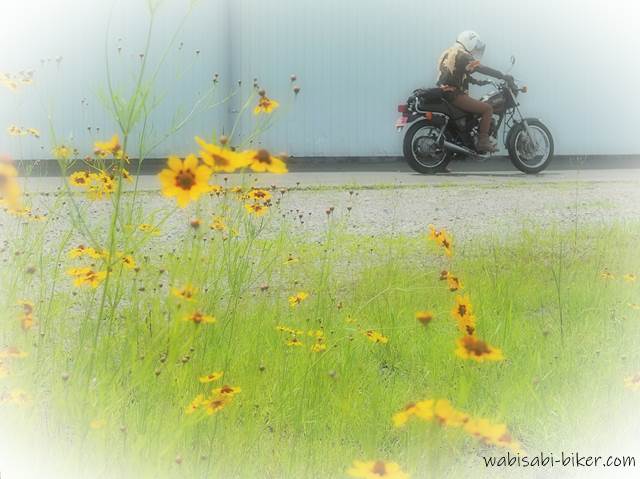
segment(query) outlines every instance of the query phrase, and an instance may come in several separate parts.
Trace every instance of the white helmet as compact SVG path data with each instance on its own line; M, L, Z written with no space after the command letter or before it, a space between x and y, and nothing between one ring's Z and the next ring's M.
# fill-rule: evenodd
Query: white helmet
M483 55L486 47L485 43L481 40L479 36L476 32L468 30L463 32L458 35L457 39L457 43L459 44L469 53L476 59L480 59Z

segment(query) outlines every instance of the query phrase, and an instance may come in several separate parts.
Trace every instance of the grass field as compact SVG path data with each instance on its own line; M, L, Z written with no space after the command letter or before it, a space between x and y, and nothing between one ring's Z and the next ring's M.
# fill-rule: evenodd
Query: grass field
M251 190L218 192L201 200L191 211L172 211L192 224L184 236L170 240L162 226L163 211L145 218L126 194L113 230L107 218L77 216L67 196L51 197L52 213L45 219L3 217L2 258L0 420L16 444L38 449L33 465L56 459L60 472L73 477L221 477L345 478L354 461L387 461L349 472L356 477L403 477L390 462L412 477L509 476L509 471L485 470L480 455L570 450L591 445L615 425L618 437L638 429L640 417L629 414L639 401L633 376L640 370L638 283L640 225L606 224L522 229L456 242L454 230L451 257L427 232L417 237L362 237L346 234L347 219L329 211L322 240L311 240L282 217L276 200L263 217L248 212L240 198ZM455 353L466 324L475 324L471 336L482 343L474 359ZM454 318L456 300L467 294L476 320ZM87 229L104 249L79 249L78 232ZM84 267L103 274L86 281L70 270ZM73 228L56 231L56 216L73 217ZM428 411L406 405L430 399L443 400ZM442 279L443 269L459 280Z

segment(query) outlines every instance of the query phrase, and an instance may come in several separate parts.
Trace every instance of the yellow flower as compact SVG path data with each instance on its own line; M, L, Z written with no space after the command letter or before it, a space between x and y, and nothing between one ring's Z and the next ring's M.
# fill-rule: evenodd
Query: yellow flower
M96 155L102 158L106 157L110 154L116 157L121 150L121 147L118 135L114 134L112 138L105 142L97 141L94 145L94 151Z
M21 325L21 329L26 332L27 331L31 330L34 325L35 321L32 315L30 314L24 314L20 319Z
M0 394L0 404L13 404L17 406L25 406L31 403L32 399L30 395L25 391L21 389L13 389L11 390Z
M124 266L128 269L133 269L137 267L135 260L132 255L123 255L121 252L119 255Z
M604 279L615 279L615 276L611 273L609 271L605 270L606 271L601 272L601 277Z
M467 294L464 296L457 295L455 299L456 303L451 312L452 316L457 320L460 331L468 335L474 335L476 328L476 318L473 312L473 307Z
M21 189L17 180L17 171L14 165L7 161L0 161L0 197L10 210L19 210L21 199Z
M469 415L454 408L448 400L440 399L435 402L433 411L433 415L440 425L448 427L459 427L466 423L469 419Z
M402 470L398 464L394 462L374 461L369 461L365 462L361 461L354 461L353 466L346 471L351 477L363 479L409 479L410 476Z
M636 275L632 273L628 273L623 276L624 281L630 283L632 283L636 281L637 280L637 276Z
M388 338L384 336L380 333L376 331L372 330L368 330L364 332L365 336L371 341L375 343L378 343L385 344L388 342Z
M192 322L197 325L204 324L212 324L216 322L216 318L212 316L206 315L198 311L196 311L191 314L183 317L183 321L188 321Z
M195 139L202 149L200 152L203 162L212 168L214 172L220 172L231 173L237 170L248 166L248 160L243 156L229 149L221 147L217 145L209 144L199 137L195 137Z
M27 128L26 131L27 133L36 138L39 138L40 136L40 131L35 128Z
M248 162L251 169L255 172L262 173L266 172L280 174L288 173L287 165L279 158L271 156L267 150L262 149L256 151L250 150L242 153L242 154Z
M299 262L299 258L294 257L293 255L289 254L288 258L284 261L284 264L291 264Z
M244 205L245 209L251 214L257 217L264 216L262 215L266 214L269 208L265 205L260 203L255 202L257 203L248 203Z
M210 226L210 228L215 230L218 231L224 231L228 228L227 227L222 216L214 216L213 220Z
M182 208L186 207L191 201L196 201L200 196L209 190L208 181L212 173L210 168L205 165L199 165L198 159L194 155L190 155L183 161L173 155L168 160L168 164L169 168L162 170L158 176L162 186L162 194L167 197L176 197L178 205Z
M433 313L429 311L417 311L415 315L416 320L417 320L426 327L433 319Z
M95 419L90 422L90 427L91 429L96 430L101 429L105 427L107 423L104 419Z
M247 197L252 200L257 201L268 202L272 197L269 191L263 189L256 188L249 191Z
M121 172L122 179L130 183L133 183L133 178L131 175L129 171L122 167Z
M286 342L287 346L294 347L300 347L304 346L304 343L302 341L295 337L292 338Z
M628 306L633 309L636 310L640 310L640 304L634 303L628 303Z
M218 372L214 372L205 376L201 376L198 380L202 383L207 383L216 381L224 376L224 372L220 371Z
M68 274L75 277L73 284L77 287L88 285L95 289L103 282L107 275L107 271L96 271L88 267L82 268L72 268L67 271L67 275Z
M212 415L218 412L228 405L231 401L231 396L220 396L216 397L211 397L203 401L202 405L208 415Z
M73 173L69 178L69 183L74 186L86 188L88 187L91 181L91 176L89 172L83 171L79 171Z
M624 379L624 384L626 388L631 390L634 391L640 391L640 372L632 376L628 377Z
M25 136L27 133L24 129L15 125L10 125L7 129L8 134L11 136Z
M192 285L188 284L181 288L172 288L171 291L173 295L179 298L189 301L193 301L195 295L196 295L197 291Z
M278 102L267 97L265 92L261 90L259 101L257 105L254 109L254 115L258 115L262 113L269 114L279 107L279 103Z
M395 414L392 418L395 427L400 427L404 426L410 417L415 416L425 421L431 421L434 417L434 410L435 400L424 400L416 403L410 403L401 411Z
M290 297L289 298L288 300L291 307L295 307L299 305L305 300L308 298L309 294L305 292L300 292L295 295Z
M327 346L326 343L325 343L320 340L318 340L311 348L311 352L317 353L322 352L327 350Z
M138 229L143 232L156 236L160 234L160 230L156 227L150 224L143 223L138 226Z
M220 388L216 388L212 390L212 394L218 395L221 396L234 396L242 391L240 387L233 387L226 385L225 385Z
M447 256L452 256L452 239L448 233L445 229L437 230L432 224L428 225L429 229L429 234L428 239L436 242L440 246L444 248Z
M55 147L54 147L52 151L54 158L61 160L67 160L72 156L73 152L68 146L64 145L59 145Z
M462 282L459 279L459 278L451 274L448 274L447 278L448 288L449 286L449 291L454 292L458 290L463 288Z
M470 359L477 362L492 361L500 361L504 359L503 355L501 350L491 346L485 342L478 339L473 336L466 335L457 340L458 347L455 351L455 354L462 359Z
M19 359L24 358L28 356L28 353L19 349L19 348L14 346L10 346L0 350L0 359L8 359L6 358Z
M185 413L188 415L192 414L204 403L205 399L203 394L198 394L192 401L185 409Z
M487 444L510 449L517 453L523 452L520 444L513 439L505 424L498 423L494 423L486 419L480 418L471 418L464 424L463 429L466 433Z

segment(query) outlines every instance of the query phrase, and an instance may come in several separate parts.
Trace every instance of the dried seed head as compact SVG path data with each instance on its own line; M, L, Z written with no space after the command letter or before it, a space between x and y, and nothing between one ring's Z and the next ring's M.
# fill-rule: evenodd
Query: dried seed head
M157 368L154 372L154 373L156 377L160 375L161 373L161 372L160 368Z
M178 455L175 459L175 463L179 465L182 464L183 460L183 458L182 457Z
M301 89L298 85L294 85L293 90L294 94L300 94L298 93L302 90Z
M297 76L294 74L293 73L290 77L291 82L295 82L297 80Z
M260 91L258 92L261 97L265 97L266 95L266 91L264 89L260 89L262 90L258 90Z
M228 136L225 135L221 135L219 139L221 145L223 145L223 146L228 144L229 140Z
M70 376L69 374L65 372L66 373L62 373L61 377L63 381L67 382Z

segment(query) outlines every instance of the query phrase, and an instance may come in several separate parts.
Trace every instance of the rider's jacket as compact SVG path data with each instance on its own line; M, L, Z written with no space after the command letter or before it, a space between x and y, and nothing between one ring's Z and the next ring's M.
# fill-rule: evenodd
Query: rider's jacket
M474 83L471 74L480 66L480 62L474 59L472 55L465 51L461 45L457 44L444 51L440 57L438 63L438 79L437 84L444 90L453 94L468 94L469 88L469 82Z

